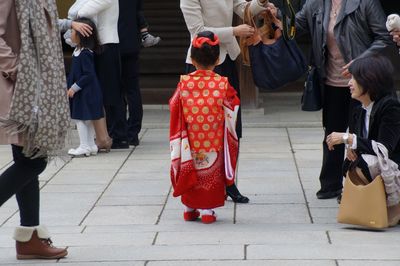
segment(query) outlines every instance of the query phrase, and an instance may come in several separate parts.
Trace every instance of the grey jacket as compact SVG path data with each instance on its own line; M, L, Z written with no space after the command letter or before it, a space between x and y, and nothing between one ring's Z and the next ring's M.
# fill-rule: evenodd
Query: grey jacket
M381 53L388 47L393 45L388 32L385 27L386 17L379 1L380 0L343 0L343 5L337 19L336 25L334 29L334 35L342 55L346 63L359 57L362 57L372 53ZM296 24L298 35L310 34L312 42L312 59L323 79L326 75L325 66L327 51L327 32L331 7L331 0L307 0L304 6L296 15Z

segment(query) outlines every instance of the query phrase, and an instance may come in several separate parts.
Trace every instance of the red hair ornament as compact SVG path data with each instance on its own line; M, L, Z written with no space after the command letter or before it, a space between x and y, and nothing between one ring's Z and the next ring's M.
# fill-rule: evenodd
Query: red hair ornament
M192 46L196 48L201 48L204 43L206 43L212 46L218 45L219 44L219 40L218 36L214 34L214 40L213 42L210 38L204 37L195 37L192 42Z

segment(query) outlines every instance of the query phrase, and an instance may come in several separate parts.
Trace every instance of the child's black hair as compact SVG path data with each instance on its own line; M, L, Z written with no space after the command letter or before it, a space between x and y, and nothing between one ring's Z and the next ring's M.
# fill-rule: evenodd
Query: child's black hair
M80 32L76 31L76 33L78 36L80 40L80 44L79 45L80 47L89 49L97 53L101 53L101 49L99 44L97 32L97 28L95 24L91 19L83 17L73 20L76 22L84 23L88 25L92 28L92 34L86 37L81 34Z
M197 62L199 64L204 67L208 67L213 65L217 62L220 53L219 44L213 45L211 45L207 43L202 43L201 47L197 48L192 45L191 50L191 58ZM211 41L215 41L216 36L213 32L209 31L204 31L199 33L198 33L196 38L199 37L204 37L210 39Z

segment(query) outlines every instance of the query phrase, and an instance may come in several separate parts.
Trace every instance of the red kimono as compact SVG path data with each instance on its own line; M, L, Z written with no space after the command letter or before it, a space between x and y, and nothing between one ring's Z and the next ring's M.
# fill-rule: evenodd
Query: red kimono
M240 102L235 90L230 86L228 79L208 70L198 70L187 75L183 75L174 94L170 100L170 138L171 160L171 181L174 189L173 196L181 196L182 204L195 209L210 209L225 205L225 186L233 184L235 176L238 152L238 140L235 129L237 114Z

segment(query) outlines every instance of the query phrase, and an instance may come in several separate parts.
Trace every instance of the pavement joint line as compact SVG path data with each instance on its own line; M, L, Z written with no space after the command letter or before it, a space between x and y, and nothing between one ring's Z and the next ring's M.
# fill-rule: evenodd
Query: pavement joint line
M233 224L236 224L236 218L237 208L237 204L238 203L234 202L233 215Z
M80 233L81 234L82 234L86 231L87 227L86 225L84 226L83 227Z
M286 131L291 152L292 152L292 156L295 166L298 179L302 190L305 203L310 220L311 224L314 224L313 218L312 216L310 207L308 202L307 197L303 183L301 179L299 168L297 161L297 160L291 139L289 130L286 126Z
M328 241L329 244L332 244L331 238L328 230L326 231L325 231Z
M172 190L172 187L171 184L167 195L166 196L164 203L159 215L158 215L155 225L158 225L160 221L162 215L165 209L169 198Z
M98 203L104 194L105 192L110 186L117 176L121 169L125 164L136 149L136 147L135 145L123 161L119 168L118 168L113 176L104 189L100 194L96 201L95 201L93 205L88 212L87 212L79 223L78 225L81 226L85 220L91 213ZM147 133L148 129L145 129L145 131L142 136L143 136Z
M157 231L152 242L152 245L155 245L156 242L159 234L159 231Z

